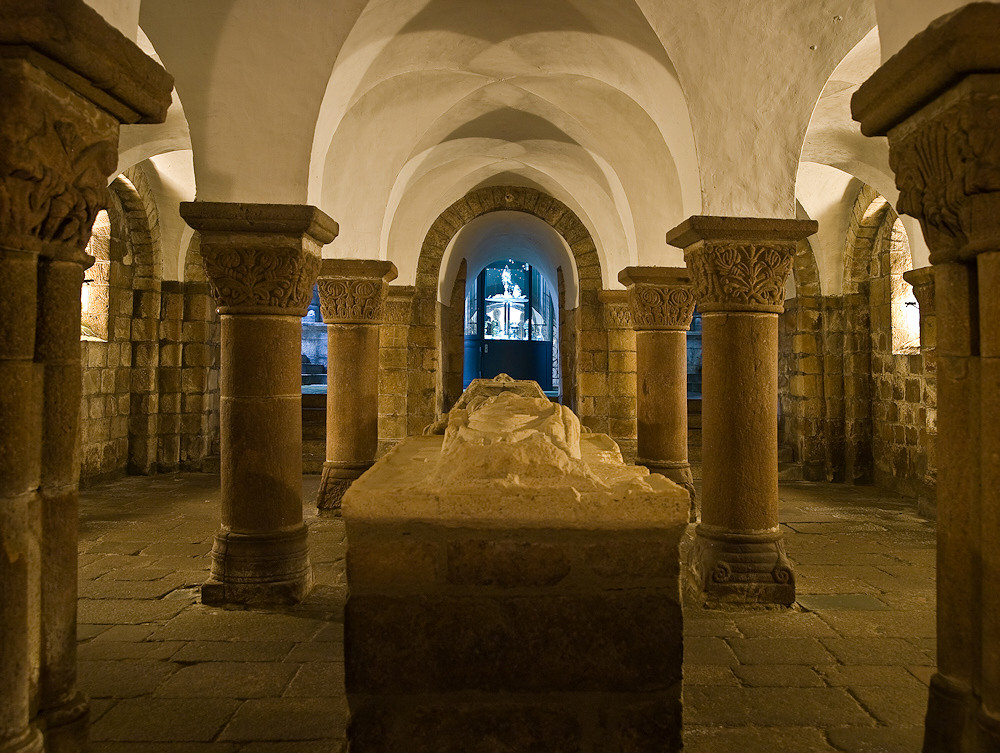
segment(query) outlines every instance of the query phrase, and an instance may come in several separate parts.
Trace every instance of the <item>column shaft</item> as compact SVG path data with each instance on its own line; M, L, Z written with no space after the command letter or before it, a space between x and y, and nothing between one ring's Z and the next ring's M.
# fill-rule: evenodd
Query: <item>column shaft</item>
M327 455L317 506L321 509L338 509L343 494L353 481L372 465L377 451L378 439L378 366L379 332L377 325L352 325L330 324L328 328L328 387L326 423L327 430L326 447Z
M703 488L702 513L691 555L692 587L708 602L792 604L795 598L794 575L785 554L778 522L777 425L777 333L785 286L798 241L816 231L817 223L810 221L694 216L670 233L667 241L684 249L702 319L703 357L702 416Z
M302 473L301 435L301 319L293 316L239 315L222 315L222 355L220 379L222 455L221 459L223 528L238 536L297 530L302 527L301 477Z
M981 358L980 368L981 390L981 510L981 541L982 571L976 595L981 602L981 666L980 689L982 704L980 719L987 741L983 749L995 751L1000 740L1000 622L1000 497L1000 425L995 418L1000 415L1000 250L980 254L977 258L978 267Z
M31 568L38 569L37 487L39 482L41 453L41 370L34 360L35 322L37 282L37 253L0 247L0 318L4 323L5 336L0 339L0 435L9 438L0 457L0 606L0 752L5 753L41 753L43 740L32 722L32 658L28 648L38 640L38 615L30 610L29 581Z
M46 571L41 579L41 651L39 712L44 722L47 753L78 751L85 745L89 706L77 687L76 648L78 488L79 470L78 452L82 370L80 352L81 289L85 259L77 250L65 250L57 256L42 255L39 272L39 316L34 357L43 370L42 439L42 460L39 493L41 509L41 552Z
M939 458L937 580L938 666L931 687L928 738L939 738L943 749L958 742L965 723L967 701L978 666L979 624L978 532L979 452L979 360L977 354L974 268L962 263L941 263L935 267L938 326L937 364Z
M321 311L328 328L328 361L326 461L317 500L318 509L339 514L342 498L349 485L373 464L378 447L379 331L388 291L387 283L396 277L396 267L390 262L372 260L328 259L323 262L319 279Z
M777 316L769 313L718 312L702 314L703 340L703 484L702 525L720 531L777 532L778 522L777 454Z
M688 457L687 384L687 352L686 333L682 330L641 330L636 332L637 362L638 464L664 475L685 487L693 487Z

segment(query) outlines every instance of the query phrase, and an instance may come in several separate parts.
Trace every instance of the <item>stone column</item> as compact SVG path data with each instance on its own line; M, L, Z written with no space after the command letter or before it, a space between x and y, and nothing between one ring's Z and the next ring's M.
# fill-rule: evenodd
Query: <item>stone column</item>
M329 259L323 261L318 283L322 316L328 332L328 360L326 430L326 460L317 501L318 509L339 513L342 496L351 483L373 464L378 447L379 327L382 320L389 283L397 274L395 266L388 261Z
M74 243L60 247L49 244L41 253L38 281L39 311L36 334L35 359L43 368L42 432L42 458L39 490L41 522L41 553L45 574L40 580L42 623L39 692L39 715L43 722L47 751L78 751L85 744L89 707L76 685L76 630L79 451L79 434L82 375L80 355L81 288L84 270L92 260Z
M619 272L619 281L627 286L633 325L636 331L638 452L636 463L665 476L688 490L691 500L691 521L696 520L695 492L688 454L687 389L687 332L691 324L695 301L686 268L628 267Z
M691 556L692 584L708 602L791 604L795 599L794 576L785 554L778 524L777 382L778 320L797 242L816 231L816 221L693 216L667 234L668 244L683 247L703 325L703 494L701 518Z
M926 472L922 480L922 488L918 497L918 513L925 517L936 518L936 499L937 467L936 454L937 420L936 414L937 402L936 353L937 332L933 265L904 272L903 279L911 285L918 304L920 335L920 351L923 362L922 382L924 423L924 448L926 455Z
M222 321L220 381L222 528L216 535L210 579L202 588L203 603L273 604L296 603L310 591L312 578L307 548L307 531L302 518L301 318L306 313L320 266L320 249L336 237L337 224L314 206L187 202L180 204L181 215L200 235L204 265Z
M163 122L169 102L173 79L80 0L57 3L28 0L0 5L0 222L0 316L5 332L0 341L0 430L5 449L0 458L0 719L0 753L81 751L85 743L88 706L76 688L77 440L80 404L80 290L85 247L97 212L105 206L107 178L116 167L119 123Z
M1000 750L1000 546L1000 427L995 418L1000 408L1000 278L997 258L1000 247L1000 111L1000 5L977 2L938 20L888 61L855 93L851 107L866 136L889 136L890 160L900 191L898 210L919 219L931 252L935 289L938 432L937 672L931 680L923 750L927 753L977 753Z

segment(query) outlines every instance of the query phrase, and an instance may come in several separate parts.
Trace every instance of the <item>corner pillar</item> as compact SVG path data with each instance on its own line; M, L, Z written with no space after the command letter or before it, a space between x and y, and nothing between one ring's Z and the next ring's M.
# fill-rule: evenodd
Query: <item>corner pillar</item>
M703 493L701 517L691 554L692 586L707 603L757 603L791 605L795 598L794 576L784 551L778 520L777 358L778 315L783 309L784 289L798 241L817 231L816 221L693 216L667 234L667 242L684 250L703 326Z
M636 464L667 477L687 490L691 499L690 520L696 521L695 490L688 455L687 385L687 331L690 327L696 303L686 268L628 267L619 272L619 281L626 285L636 337L637 429L638 453Z
M162 123L171 100L172 78L82 1L48 2L27 0L0 4L0 254L0 319L5 325L0 344L0 434L4 439L0 472L0 753L80 753L86 746L89 706L77 687L76 654L78 443L81 382L80 345L80 288L89 258L83 252L97 214L107 203L107 179L116 167L119 123Z
M312 206L195 202L182 202L179 213L200 235L204 266L221 319L220 417L221 429L222 523L213 547L211 577L202 587L203 604L286 604L299 602L311 589L312 579L302 507L301 346L301 318L306 312L319 271L322 246L334 239L338 229L334 221Z
M978 753L1000 750L1000 546L1000 427L995 418L1000 412L1000 153L1000 49L995 41L1000 31L1000 4L972 3L936 21L878 69L852 98L852 112L866 136L888 136L891 166L900 190L898 210L919 219L931 252L937 337L935 350L938 413L937 472L937 671L931 679L923 749L925 753Z
M353 481L368 469L374 462L378 447L379 327L383 318L389 283L397 274L395 266L388 261L328 259L323 261L318 283L322 316L328 332L328 373L326 425L326 457L317 502L318 510L339 514L343 494Z

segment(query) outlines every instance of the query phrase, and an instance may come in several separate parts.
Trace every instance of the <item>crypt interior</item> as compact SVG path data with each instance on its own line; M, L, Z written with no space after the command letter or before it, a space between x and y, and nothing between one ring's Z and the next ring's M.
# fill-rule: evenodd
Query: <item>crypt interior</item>
M983 753L1000 751L1000 446L1000 288L1000 1L914 0L0 0L0 753L621 753L749 751Z

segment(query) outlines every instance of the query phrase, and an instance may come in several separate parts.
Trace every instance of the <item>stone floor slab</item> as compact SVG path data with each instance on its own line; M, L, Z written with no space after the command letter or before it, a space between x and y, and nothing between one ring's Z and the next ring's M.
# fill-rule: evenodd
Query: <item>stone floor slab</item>
M288 741L336 738L339 731L342 736L346 718L346 703L344 699L271 698L245 701L218 739L232 741Z
M121 701L91 727L91 739L95 741L128 742L212 742L237 709L239 702L231 699L164 699L141 698Z
M730 638L726 640L741 664L763 664L772 665L787 664L812 665L830 663L833 659L832 655L817 638L799 637L785 637L778 640L771 638Z
M790 727L875 726L875 721L848 692L840 688L766 688L696 687L684 689L685 722L694 725L709 725L735 727Z
M756 664L732 667L732 672L745 686L754 687L822 687L826 684L813 667L793 664Z
M785 751L797 753L834 753L838 750L830 746L821 731L811 727L785 728L757 728L741 729L706 727L689 727L684 734L684 753L733 753L737 751Z
M191 698L206 697L248 699L281 695L296 674L299 668L289 664L257 662L205 662L181 668L157 688L154 695L162 697Z
M814 612L838 610L849 611L889 611L890 607L879 597L866 593L834 593L826 594L813 593L797 595L797 603L804 609Z

